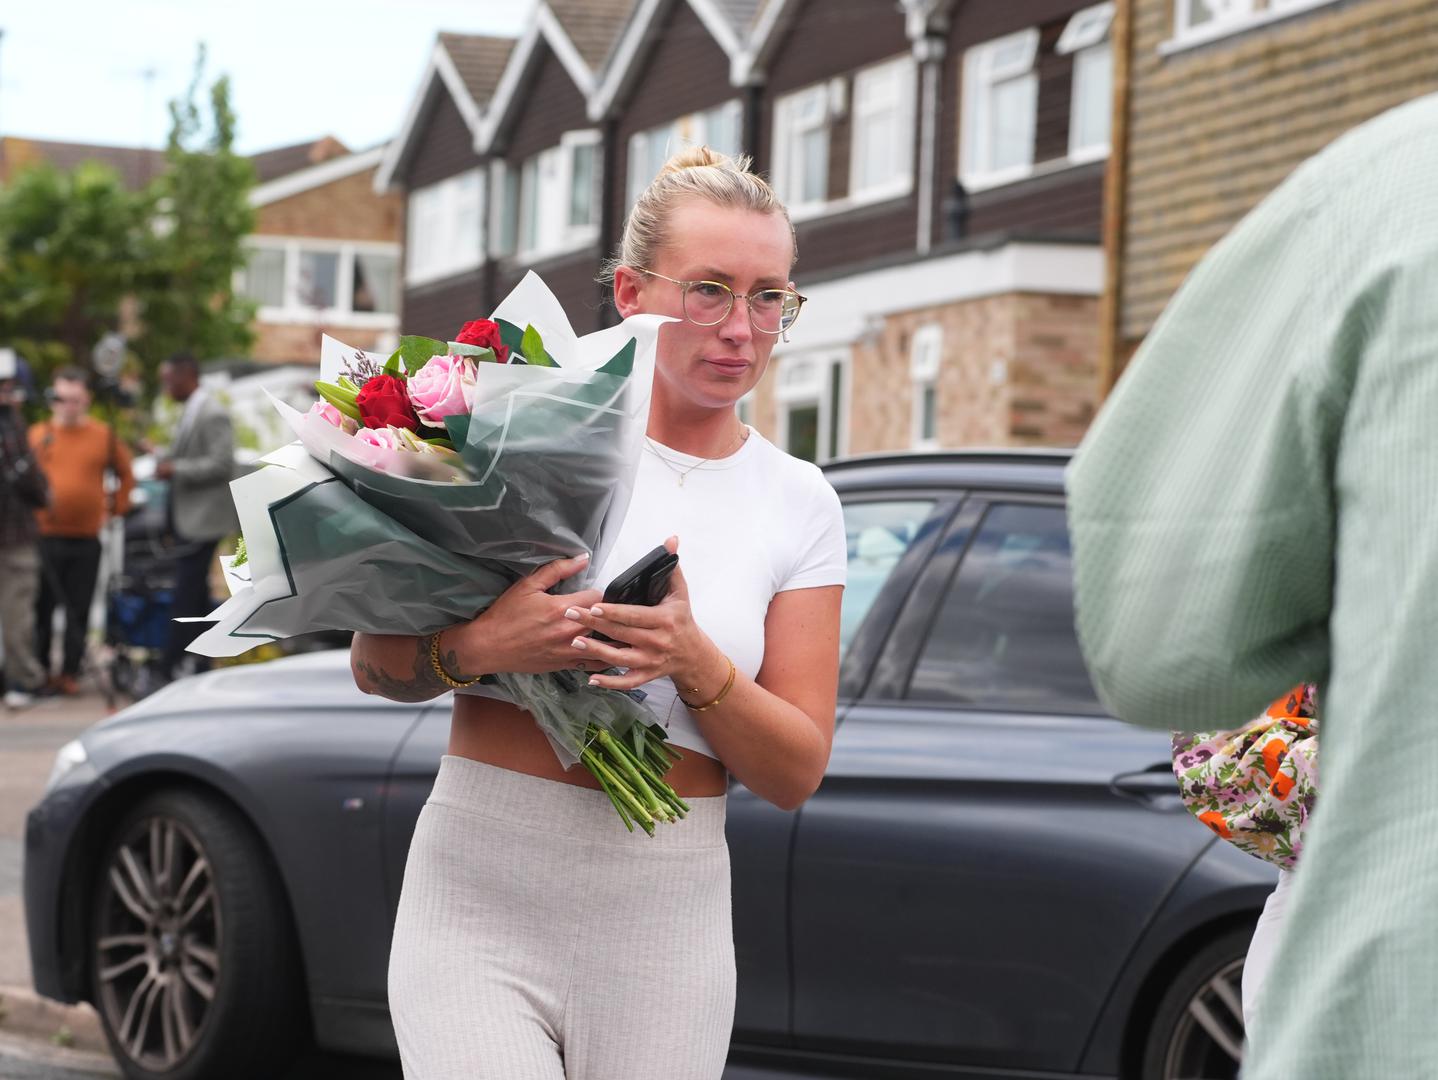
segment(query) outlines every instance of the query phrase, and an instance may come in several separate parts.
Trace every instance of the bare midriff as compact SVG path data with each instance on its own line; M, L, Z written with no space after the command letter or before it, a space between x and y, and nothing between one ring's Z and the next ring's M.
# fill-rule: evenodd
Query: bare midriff
M448 753L525 774L576 786L599 789L598 781L581 765L567 770L560 763L548 741L529 714L509 703L494 699L461 694L455 696ZM727 774L717 760L684 747L679 751L683 756L666 775L666 779L680 797L700 797L721 795L727 791Z

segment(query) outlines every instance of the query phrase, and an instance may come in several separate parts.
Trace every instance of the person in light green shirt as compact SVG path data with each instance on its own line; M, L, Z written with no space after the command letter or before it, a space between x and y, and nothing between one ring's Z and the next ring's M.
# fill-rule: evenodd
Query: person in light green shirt
M1111 711L1128 722L1168 730L1211 728L1213 716L1250 716L1297 681L1319 680L1325 708L1321 786L1285 933L1257 1006L1243 1075L1248 1080L1390 1080L1438 1076L1438 481L1438 95L1409 103L1357 128L1302 166L1203 259L1161 317L1077 452L1068 477L1079 637L1096 686Z

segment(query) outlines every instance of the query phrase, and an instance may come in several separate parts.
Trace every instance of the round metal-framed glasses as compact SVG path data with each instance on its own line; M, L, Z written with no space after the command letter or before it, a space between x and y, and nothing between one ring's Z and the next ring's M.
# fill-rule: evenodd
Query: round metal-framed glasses
M698 326L714 326L723 322L732 310L736 294L725 283L709 280L680 280L643 268L637 268L639 272L673 283L681 288L683 313L686 320ZM743 296L748 307L750 322L754 329L766 334L777 335L787 332L794 324L807 298L788 288L770 288L757 290Z

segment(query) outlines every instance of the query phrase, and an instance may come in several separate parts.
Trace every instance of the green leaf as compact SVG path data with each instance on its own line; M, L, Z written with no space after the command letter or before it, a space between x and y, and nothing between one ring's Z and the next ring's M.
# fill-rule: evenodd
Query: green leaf
M446 355L449 349L446 343L431 338L414 335L401 336L399 347L389 360L392 365L396 359L403 363L406 372L411 375L419 371L431 357L438 355Z
M244 565L248 560L248 554L246 545L243 535L237 541L235 554L231 566L236 567Z
M383 373L392 376L399 376L401 369L401 356L397 349L388 359L383 369Z
M452 442L448 438L441 436L437 436L429 438L424 438L423 441L429 444L441 447L453 451L456 449Z
M535 366L552 367L557 366L545 349L540 332L532 325L527 325L521 340L521 352L527 362Z
M339 410L342 414L356 420L362 419L361 414L355 402L355 394L332 384L317 381L315 385L317 391L324 400Z
M492 362L497 359L492 348L476 346L471 344L455 342L447 342L447 354L474 358L478 362Z

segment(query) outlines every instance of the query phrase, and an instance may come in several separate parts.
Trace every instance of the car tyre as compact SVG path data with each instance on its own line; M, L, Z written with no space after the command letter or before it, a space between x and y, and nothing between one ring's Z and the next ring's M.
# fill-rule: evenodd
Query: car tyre
M1230 930L1206 944L1179 969L1161 998L1150 1027L1144 1051L1140 1076L1147 1080L1235 1080L1241 1064L1244 1030L1241 997L1241 984L1244 961L1252 935L1251 927Z
M262 843L249 824L230 806L194 791L176 789L148 796L125 815L103 848L94 888L89 958L92 995L109 1045L124 1075L132 1080L224 1080L279 1075L296 1053L308 1025L303 983L289 911Z

